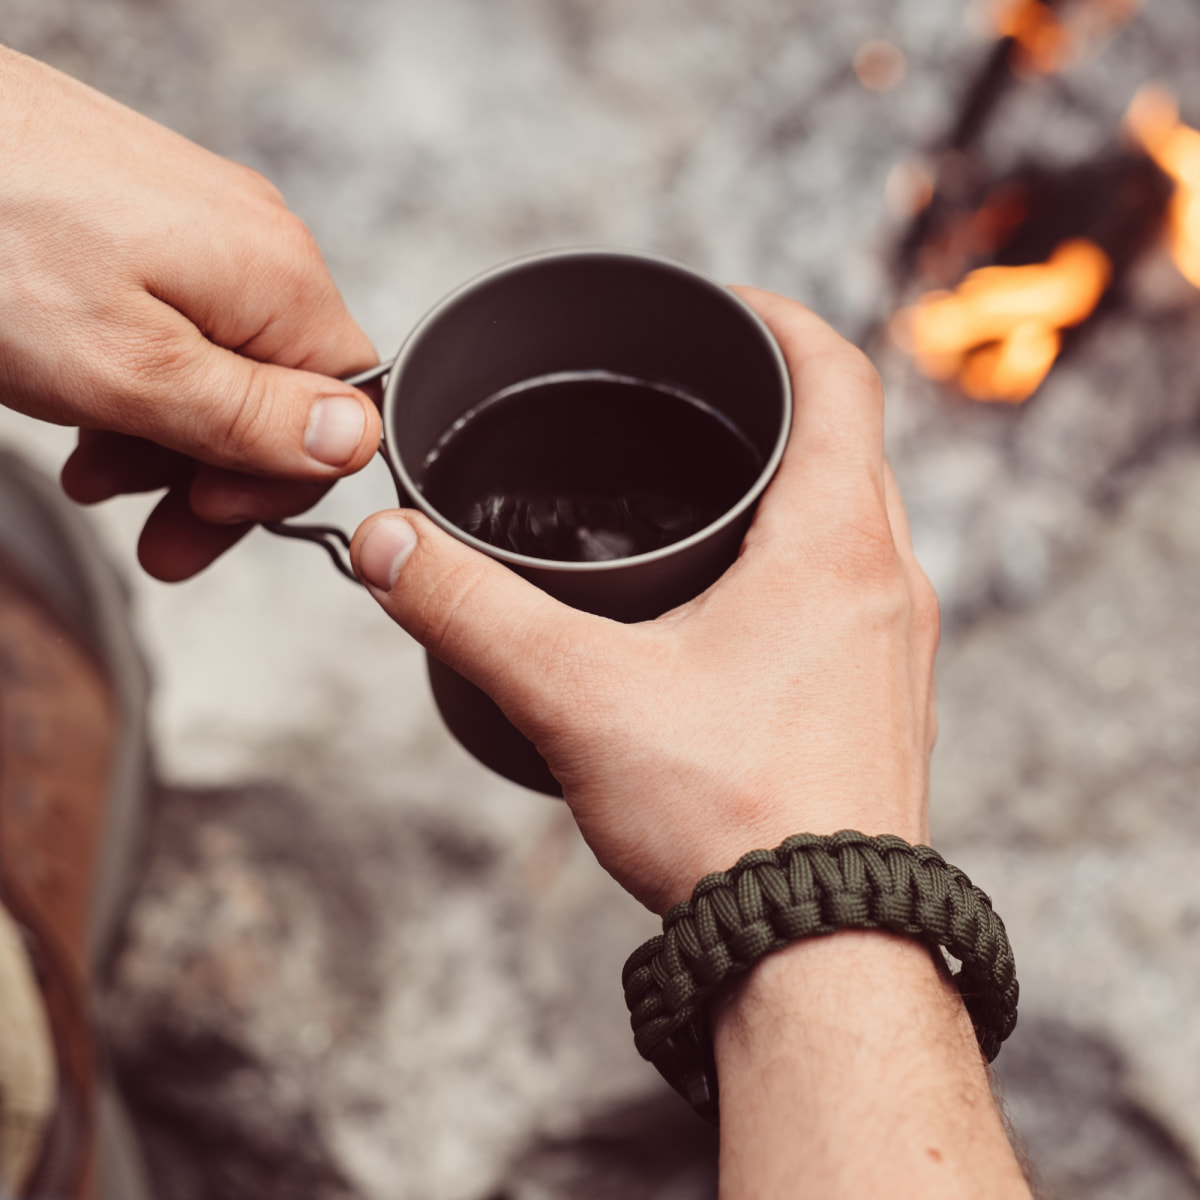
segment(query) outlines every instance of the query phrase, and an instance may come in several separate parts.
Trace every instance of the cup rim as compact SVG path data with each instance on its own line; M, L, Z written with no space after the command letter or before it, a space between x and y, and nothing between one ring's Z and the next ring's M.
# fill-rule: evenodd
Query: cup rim
M790 375L783 353L767 325L736 293L683 263L655 253L586 246L536 252L516 258L483 271L460 284L430 308L410 331L388 371L382 404L383 448L387 461L409 502L455 539L512 567L578 574L588 574L648 564L674 556L706 541L737 520L760 498L781 463L790 432L794 405ZM623 259L659 265L682 275L734 304L758 329L776 367L781 385L782 417L776 441L759 475L738 501L714 521L677 542L636 555L597 561L566 561L525 555L497 547L461 529L428 502L389 441L403 370L425 332L457 301L483 284L543 263L576 258Z

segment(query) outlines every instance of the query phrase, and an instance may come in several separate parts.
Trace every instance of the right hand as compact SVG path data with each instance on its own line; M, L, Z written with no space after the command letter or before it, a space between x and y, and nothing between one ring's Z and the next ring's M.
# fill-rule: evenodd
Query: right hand
M937 599L914 558L903 506L883 453L882 394L868 359L810 312L783 298L745 289L741 294L770 326L790 363L796 401L795 423L781 468L763 499L737 562L704 594L654 621L626 626L558 603L495 560L472 550L417 513L377 514L362 525L352 546L356 568L387 612L435 655L488 692L544 755L598 860L631 892L658 913L688 895L700 876L730 867L747 850L772 847L796 832L827 833L845 828L927 842L928 763L935 735L933 664L938 634Z
M0 157L5 167L0 195L0 402L37 418L80 427L79 446L64 468L63 485L76 500L90 504L123 492L169 489L142 533L140 555L146 570L162 579L182 579L200 570L258 521L282 518L310 507L335 479L363 468L380 443L380 417L370 398L336 379L376 364L378 355L345 308L311 236L270 183L250 169L223 159L42 64L0 46Z

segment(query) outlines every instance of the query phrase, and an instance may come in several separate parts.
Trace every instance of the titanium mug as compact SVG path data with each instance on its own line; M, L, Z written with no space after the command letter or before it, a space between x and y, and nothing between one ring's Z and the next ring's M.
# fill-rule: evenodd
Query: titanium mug
M779 465L790 429L792 404L789 376L781 351L761 319L731 291L670 260L638 253L584 249L541 253L500 266L464 284L434 307L414 329L394 360L346 381L358 387L384 378L382 455L390 469L402 506L418 509L453 536L503 563L557 599L576 608L628 623L652 619L705 591L734 562L758 500ZM735 426L753 446L763 467L738 501L698 532L651 552L601 561L562 561L532 557L493 546L451 523L422 493L426 460L452 426L488 397L547 376L599 376L637 382L699 399ZM485 693L430 655L426 658L435 702L449 730L479 761L518 784L558 797L562 790L541 756ZM344 575L355 578L335 543L349 544L345 534L331 527L274 522L265 527L278 534L321 542Z

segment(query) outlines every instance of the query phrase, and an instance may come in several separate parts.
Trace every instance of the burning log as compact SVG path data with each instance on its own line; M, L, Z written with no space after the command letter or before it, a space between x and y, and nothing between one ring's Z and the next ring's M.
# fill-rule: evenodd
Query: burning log
M1030 74L1051 74L1069 65L1135 15L1144 0L998 0L992 5L991 22L996 41L964 94L957 119L930 156L934 166L928 202L916 213L898 248L894 272L904 288L916 274L926 274L918 260L929 243L943 236L967 214L981 210L984 194L992 194L994 189L977 146L1008 90Z
M1001 6L996 14L997 32L1004 38L1010 39L1022 65L1035 72L1048 74L1060 70L1069 56L1071 41L1064 24L1053 8L1042 0L1018 0Z
M1159 235L1173 187L1159 167L1142 154L1113 152L1099 161L1057 171L1031 167L995 185L979 205L920 250L919 278L939 280L943 285L918 297L915 304L900 311L891 326L895 338L928 377L955 383L970 398L1018 403L1031 397L1068 344L1070 331L1079 330L1108 296L1119 297L1121 284L1145 248Z
M1127 124L1138 149L1110 149L1093 161L1063 168L1029 166L996 180L977 146L1001 96L1025 75L1057 71L1136 12L1141 0L1002 0L993 11L997 42L967 94L958 119L932 157L936 165L926 205L915 213L897 250L896 277L900 297L913 297L891 322L891 333L928 377L954 384L971 399L1020 403L1034 394L1058 357L1079 340L1089 319L1104 305L1115 302L1133 264L1168 222L1173 256L1186 276L1200 287L1200 133L1180 124L1173 100L1157 92L1144 92L1131 108Z
M1021 266L991 266L975 270L953 291L929 292L916 306L897 315L896 335L928 377L941 380L956 379L964 392L975 400L1021 402L1033 394L1053 365L1061 346L1061 330L1081 323L1092 313L1111 280L1112 265L1108 256L1092 242L1081 238L1060 245L1046 263Z
M1019 69L1040 74L1053 74L1067 67L1091 47L1132 18L1141 6L1142 0L1078 0L1074 3L1056 3L1052 0L1002 0L994 7L993 22L997 34L1011 43L1010 62Z

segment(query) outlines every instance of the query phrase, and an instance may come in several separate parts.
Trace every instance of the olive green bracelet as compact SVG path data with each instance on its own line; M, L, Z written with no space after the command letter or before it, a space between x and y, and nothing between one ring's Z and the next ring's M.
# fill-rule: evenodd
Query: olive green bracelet
M916 937L942 959L940 947L962 965L953 976L969 1013L983 1055L990 1063L1016 1024L1018 991L1013 954L1002 923L986 895L931 848L888 835L870 837L852 830L825 836L802 834L790 838L775 850L758 850L744 855L729 872L709 874L696 885L690 901L677 904L664 916L663 934L650 939L629 957L622 976L637 1049L702 1116L716 1123L718 1108L717 1078L705 1004L724 983L749 970L760 958L798 939L829 934L841 929L877 929Z

